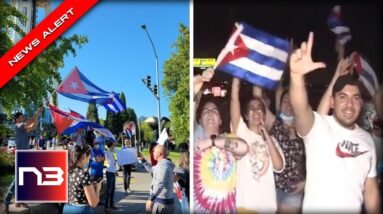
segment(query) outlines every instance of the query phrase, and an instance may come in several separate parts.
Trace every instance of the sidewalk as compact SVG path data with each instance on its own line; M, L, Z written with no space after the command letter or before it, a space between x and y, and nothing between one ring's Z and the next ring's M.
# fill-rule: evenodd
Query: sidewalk
M146 201L149 196L149 191L152 177L151 177L150 173L146 172L142 164L138 163L135 171L132 171L132 177L131 181L130 188L132 192L126 195L125 194L123 183L122 171L117 172L119 175L116 180L116 187L115 191L114 200L115 206L119 208L119 210L111 210L110 213L145 213L145 207ZM27 204L31 207L29 209L23 208L16 208L13 202L10 206L10 213L26 214L30 214L37 213L35 214L48 213L58 213L58 209L57 204ZM174 213L180 213L180 206L176 197L176 194L174 193L176 212ZM95 213L104 213L104 205L100 205L95 208ZM104 176L105 183L103 186L102 193L107 190L103 190L106 188L106 177ZM101 202L104 203L105 201L105 196L103 193L101 196Z

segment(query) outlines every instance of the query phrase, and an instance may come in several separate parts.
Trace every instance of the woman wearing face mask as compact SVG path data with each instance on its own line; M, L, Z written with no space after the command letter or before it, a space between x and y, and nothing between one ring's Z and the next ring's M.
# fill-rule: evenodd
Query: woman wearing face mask
M91 150L91 146L84 145L83 147L76 145L71 153L70 163L69 170L69 188L68 186L69 194L69 198L68 202L64 207L63 213L94 213L93 207L94 209L99 202L99 194L101 187L101 182L96 183L96 185L92 185L89 174L86 170L89 162Z
M100 145L98 141L96 141L94 142L94 146L91 150L91 156L89 164L90 170L91 181L93 182L97 182L103 178L103 172L105 157L104 151L100 148Z

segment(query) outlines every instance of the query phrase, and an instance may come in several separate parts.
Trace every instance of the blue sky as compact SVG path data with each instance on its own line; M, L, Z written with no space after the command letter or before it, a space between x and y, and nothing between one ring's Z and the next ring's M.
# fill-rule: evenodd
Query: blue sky
M69 56L65 58L65 66L59 70L63 80L75 65L91 81L106 91L124 92L126 98L127 106L134 109L138 117L143 116L157 116L157 101L141 80L148 75L152 75L152 85L156 83L155 66L155 56L149 39L140 25L145 24L155 46L159 60L158 65L160 82L163 78L162 74L164 62L169 58L174 50L170 47L175 43L179 34L179 24L181 23L189 27L189 1L149 1L145 2L135 1L100 1L67 31L63 36L70 36L74 34L84 35L88 36L88 43L81 48L77 48L77 57ZM65 111L69 108L85 115L88 105L87 103L73 100L58 94L58 107ZM168 107L169 99L164 94L161 87L161 116L170 117ZM100 105L98 109L100 119L106 117L106 110ZM51 1L51 9L55 8L63 1Z

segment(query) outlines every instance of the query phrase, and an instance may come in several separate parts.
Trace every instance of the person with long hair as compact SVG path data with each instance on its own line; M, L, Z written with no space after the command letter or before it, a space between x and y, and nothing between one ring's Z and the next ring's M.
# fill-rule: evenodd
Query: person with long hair
M63 213L94 213L93 207L94 209L99 202L99 193L101 188L102 180L101 180L94 185L92 184L89 173L87 172L90 156L91 151L91 147L87 145L82 146L76 145L73 150L70 154L69 175L69 188L68 186L69 198L68 203L64 205Z
M179 166L177 169L176 167L174 181L179 183L181 187L182 188L183 188L187 197L188 202L189 202L190 194L190 185L189 181L190 171L190 155L188 150L184 150L186 151L181 151L180 155Z

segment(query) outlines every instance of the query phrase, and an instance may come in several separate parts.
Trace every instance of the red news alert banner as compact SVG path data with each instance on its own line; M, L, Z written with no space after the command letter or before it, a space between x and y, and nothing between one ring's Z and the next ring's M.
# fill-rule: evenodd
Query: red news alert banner
M21 40L5 54L0 58L0 88L1 88L27 65L31 61L62 34L93 6L99 1L97 0L65 0L60 6L51 13L35 28Z

